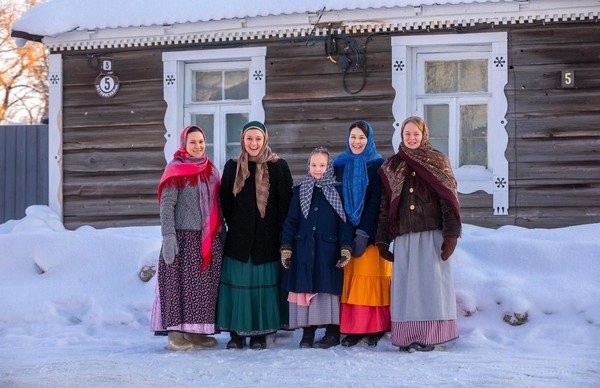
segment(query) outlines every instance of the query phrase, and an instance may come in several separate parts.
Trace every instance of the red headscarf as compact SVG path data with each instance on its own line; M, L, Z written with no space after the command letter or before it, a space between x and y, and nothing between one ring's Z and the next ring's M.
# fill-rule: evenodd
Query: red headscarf
M180 148L175 152L173 160L168 163L158 186L158 199L160 204L162 191L165 186L173 186L180 189L188 185L197 187L199 191L199 203L202 219L202 261L201 272L209 266L211 259L211 250L212 242L221 227L221 218L219 213L218 193L220 185L220 177L218 171L205 153L201 158L192 158L186 150L187 134L191 128L198 128L206 139L204 130L197 126L188 126L182 132L180 138Z

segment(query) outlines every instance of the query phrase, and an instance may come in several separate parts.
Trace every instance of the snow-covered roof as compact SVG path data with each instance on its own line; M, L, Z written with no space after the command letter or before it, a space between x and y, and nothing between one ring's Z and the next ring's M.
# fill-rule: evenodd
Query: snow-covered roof
M473 25L477 23L499 24L582 19L597 19L600 11L600 2L596 0L333 0L204 0L200 1L178 0L50 0L28 10L13 26L13 35L29 38L42 37L45 44L52 49L82 49L102 47L113 47L254 39L277 37L292 37L323 34L332 29L336 32L373 32Z

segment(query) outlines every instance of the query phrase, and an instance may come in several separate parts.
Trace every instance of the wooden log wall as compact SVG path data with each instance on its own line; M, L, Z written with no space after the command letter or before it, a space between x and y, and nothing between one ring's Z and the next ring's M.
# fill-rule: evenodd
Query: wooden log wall
M515 225L530 227L557 227L600 222L600 38L600 26L596 23L571 24L538 26L533 28L512 28L509 33L509 83L505 89L509 103L508 114L509 148L507 152L511 187L510 210ZM575 88L561 88L561 74L562 70L573 70L575 74Z
M532 227L555 227L600 221L600 160L598 153L600 142L600 40L600 27L594 23L504 27L509 34L509 82L506 88L509 104L507 115L509 136L510 202L509 216L492 216L492 195L481 192L460 196L463 222L488 227L497 227L510 224ZM121 89L113 99L102 99L95 93L94 82L100 71L86 52L64 55L63 161L64 177L64 219L66 228L74 228L86 224L98 227L159 224L156 188L165 164L163 153L165 128L163 122L166 105L163 99L161 49L133 49L108 52L114 59L114 69L121 82ZM393 153L391 139L393 128L392 106L394 91L391 85L391 43L389 33L371 36L361 35L355 37L361 46L366 44L367 74L365 88L358 94L345 92L341 68L326 58L323 40L311 45L299 40L279 40L248 42L246 46L267 46L265 108L271 148L288 161L296 181L306 174L306 160L313 147L326 146L335 155L344 150L348 125L356 119L366 119L373 125L378 149L385 158ZM560 88L560 72L567 69L576 71L576 89ZM350 72L347 76L347 89L354 91L361 86L362 72ZM492 30L480 26L472 29L481 32ZM187 46L193 49L216 47L206 46Z
M271 133L269 141L272 149L287 159L296 182L307 174L306 164L309 153L317 146L326 146L334 156L345 150L348 128L353 121L360 119L368 120L373 127L378 151L386 157L393 154L391 142L393 127L392 105L394 93L391 83L391 41L389 35L365 36L354 37L360 46L365 46L367 69L364 88L357 94L347 93L344 89L344 75L340 67L328 59L325 54L324 41L316 41L312 45L305 42L274 43L268 47L266 61L267 91L264 101L268 127ZM358 91L362 85L364 71L348 71L346 77L346 88L351 92Z
M155 225L159 223L156 188L164 167L164 115L167 105L163 102L161 49L112 52L115 73L121 82L121 88L113 99L102 99L95 93L94 82L99 72L95 59L90 59L88 53L64 57L63 151L64 187L63 194L65 226L72 229L85 224L97 227L136 225ZM335 156L344 149L348 126L356 119L371 120L381 154L392 155L391 139L393 120L391 110L393 91L390 81L390 36L371 38L367 45L367 59L368 71L365 87L356 95L346 93L343 88L343 73L337 65L326 59L323 41L311 46L305 42L277 41L253 43L249 45L267 45L267 92L264 100L271 147L289 162L295 181L306 175L306 160L313 147L326 145ZM351 91L358 90L362 81L362 72L348 72L347 86ZM357 37L361 44L366 43L367 36Z
M163 97L162 68L162 53L160 49L116 52L112 53L115 75L119 77L120 88L115 97L108 99L98 96L93 83L100 72L97 60L84 53L77 55L66 54L63 59L64 98L63 109L63 202L64 224L68 229L88 224L97 227L140 225L157 225L159 221L156 188L165 165L163 150L165 142L164 116L166 107Z

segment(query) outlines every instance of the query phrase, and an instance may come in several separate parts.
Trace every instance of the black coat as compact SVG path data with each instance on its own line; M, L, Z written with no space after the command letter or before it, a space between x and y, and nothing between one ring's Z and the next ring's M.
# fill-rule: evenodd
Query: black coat
M254 265L269 263L281 260L279 251L282 225L286 217L292 194L293 180L287 162L282 159L267 163L270 183L269 195L264 218L261 218L256 202L255 178L256 164L249 161L250 175L247 179L243 188L237 196L233 196L233 188L236 172L237 162L230 160L226 163L223 172L220 193L220 198L224 216L227 226L227 236L223 254L242 262L247 262L250 256Z

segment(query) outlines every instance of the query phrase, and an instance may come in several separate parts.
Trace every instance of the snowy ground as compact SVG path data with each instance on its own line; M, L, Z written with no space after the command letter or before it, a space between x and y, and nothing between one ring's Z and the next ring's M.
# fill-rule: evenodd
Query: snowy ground
M224 350L229 335L220 334L218 348L188 352L170 352L165 349L166 337L154 337L148 327L155 282L142 283L137 275L142 266L155 262L160 245L159 227L95 229L87 226L68 232L46 206L29 207L25 219L0 224L0 387L113 387L117 386L248 387L260 386L279 387L390 387L395 386L448 387L600 387L600 223L549 230L506 227L495 230L466 225L463 236L452 259L460 311L459 318L460 338L453 344L429 353L400 354L385 336L375 349L362 344L352 348L335 347L327 350L298 348L301 332L281 332L269 338L267 351ZM528 322L520 326L511 326L503 321L503 315L528 312Z

